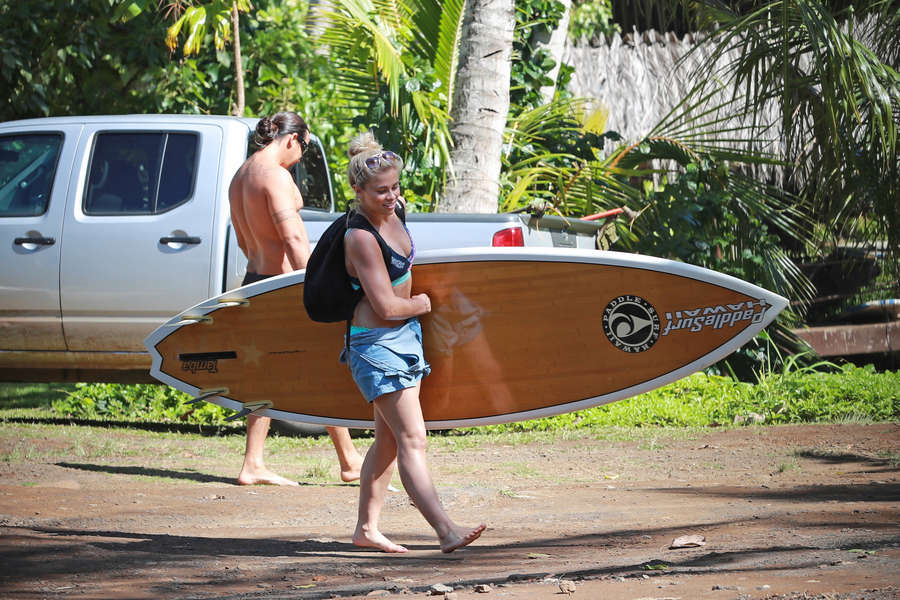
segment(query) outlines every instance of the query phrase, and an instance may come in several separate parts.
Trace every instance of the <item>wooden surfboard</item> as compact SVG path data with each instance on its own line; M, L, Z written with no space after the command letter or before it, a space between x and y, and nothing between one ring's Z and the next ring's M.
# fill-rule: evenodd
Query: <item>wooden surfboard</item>
M421 402L428 429L442 429L525 420L586 408L626 398L680 379L727 356L766 327L787 304L787 299L730 276L678 262L630 254L571 249L470 248L422 252L413 268L413 293L428 292L434 311L421 317L426 358L434 370L422 383ZM373 409L361 396L346 365L339 363L346 323L317 324L308 318L302 304L303 270L238 288L190 308L155 330L145 341L153 360L151 374L162 382L210 402L279 419L363 428L373 427Z

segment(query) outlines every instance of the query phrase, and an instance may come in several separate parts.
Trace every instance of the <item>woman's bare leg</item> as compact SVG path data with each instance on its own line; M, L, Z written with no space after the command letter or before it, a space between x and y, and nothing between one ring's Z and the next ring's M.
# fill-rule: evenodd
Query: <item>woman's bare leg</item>
M360 480L360 494L357 525L352 539L354 544L358 546L379 548L387 552L406 552L407 548L393 543L382 534L378 528L379 519L387 489L392 476L397 455L397 444L392 432L376 409L375 414L375 440L366 455L362 466Z
M380 416L393 434L399 472L404 486L415 505L438 535L442 551L449 552L466 545L478 538L485 529L485 524L474 527L457 526L449 517L441 504L427 465L425 452L427 443L424 422L419 399L419 386L380 396L374 401L376 417ZM376 429L376 442L380 432Z

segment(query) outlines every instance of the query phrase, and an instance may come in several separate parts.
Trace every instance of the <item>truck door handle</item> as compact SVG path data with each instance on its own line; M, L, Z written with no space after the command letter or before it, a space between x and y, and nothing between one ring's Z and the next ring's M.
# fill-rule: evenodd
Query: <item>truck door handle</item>
M158 240L160 244L171 244L175 243L188 244L200 244L202 240L200 237L190 236L168 236L166 237L162 237Z
M55 244L55 238L49 237L18 237L14 239L14 244L17 245L33 244L38 245L49 246Z

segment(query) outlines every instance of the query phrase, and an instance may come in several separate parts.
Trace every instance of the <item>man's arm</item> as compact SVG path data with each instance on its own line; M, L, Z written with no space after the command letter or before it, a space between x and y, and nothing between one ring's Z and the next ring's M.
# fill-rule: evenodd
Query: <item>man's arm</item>
M307 232L298 211L303 202L299 198L299 193L287 171L281 170L266 187L266 191L270 215L274 226L283 243L285 255L294 270L305 269L310 253L310 247Z
M229 186L229 203L231 215L232 229L235 235L238 246L247 257L248 255L245 238L243 234L241 222L243 221L242 209L240 205L240 192L236 187L235 179Z

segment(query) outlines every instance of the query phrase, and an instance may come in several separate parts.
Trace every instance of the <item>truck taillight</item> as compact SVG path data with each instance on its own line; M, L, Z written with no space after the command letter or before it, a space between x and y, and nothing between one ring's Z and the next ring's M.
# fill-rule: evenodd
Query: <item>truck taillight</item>
M501 246L524 246L524 241L522 229L519 227L512 227L495 232L492 239L492 246L496 247Z

